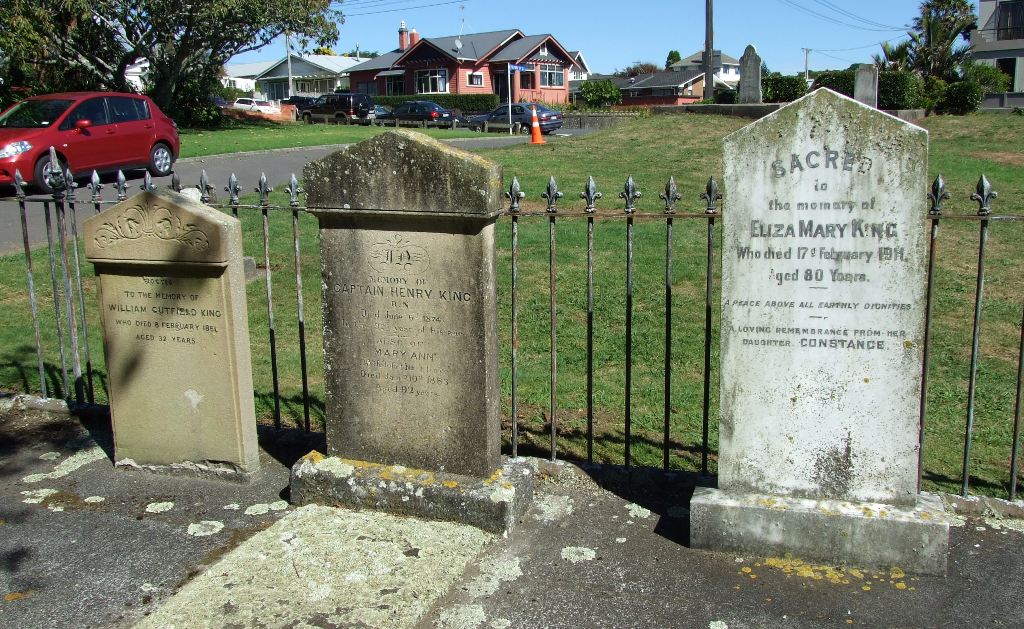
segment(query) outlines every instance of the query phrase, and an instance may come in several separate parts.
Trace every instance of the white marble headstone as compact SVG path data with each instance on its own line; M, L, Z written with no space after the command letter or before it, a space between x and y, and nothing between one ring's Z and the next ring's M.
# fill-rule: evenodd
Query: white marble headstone
M927 131L822 88L725 138L725 210L723 254L719 487L754 493L908 504L916 495L926 258Z

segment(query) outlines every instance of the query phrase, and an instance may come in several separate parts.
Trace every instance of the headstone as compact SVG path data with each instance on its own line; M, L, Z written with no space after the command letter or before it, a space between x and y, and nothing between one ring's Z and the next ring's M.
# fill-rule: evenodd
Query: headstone
M872 64L859 64L855 74L854 95L854 99L873 108L877 108L878 104L878 85L879 77L877 67Z
M339 476L344 493L360 478L376 488L381 478L418 478L403 484L420 491L390 500L375 490L373 504L358 501L366 496L350 496L358 505L459 520L438 513L442 499L433 496L434 504L418 504L429 497L421 483L447 473L484 480L501 477L495 240L495 221L503 208L500 167L478 156L448 146L416 132L401 130L380 135L306 166L304 185L309 209L319 218L323 281L327 454L341 463L328 463L335 471L354 464L358 473ZM315 472L311 458L306 479L293 469L293 495L305 500ZM447 480L452 505L464 505L472 499L461 489L469 480ZM325 492L331 503L347 502L333 490ZM368 474L382 465L395 467Z
M761 74L762 60L753 45L748 45L740 59L739 104L762 104L762 78Z
M86 220L84 227L85 251L99 278L100 298L116 463L123 465L219 475L245 475L259 468L240 225L237 219L169 190L145 191Z
M822 88L725 138L725 202L723 246L719 490L698 490L691 507L691 536L696 546L751 551L792 552L827 561L908 566L924 572L944 572L948 531L938 499L918 496L917 474L926 259L927 131Z

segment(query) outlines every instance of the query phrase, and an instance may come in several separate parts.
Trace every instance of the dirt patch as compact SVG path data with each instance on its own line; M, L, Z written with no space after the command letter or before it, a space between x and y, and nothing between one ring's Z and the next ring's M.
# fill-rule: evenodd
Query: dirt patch
M979 151L970 153L970 156L978 159L985 160L1005 165L1014 166L1024 166L1024 153L1008 152L983 152Z

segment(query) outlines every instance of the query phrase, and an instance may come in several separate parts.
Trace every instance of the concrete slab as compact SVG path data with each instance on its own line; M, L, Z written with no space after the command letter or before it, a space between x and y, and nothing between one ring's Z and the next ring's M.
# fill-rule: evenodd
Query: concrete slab
M312 452L293 465L290 488L292 502L298 505L321 504L359 509L371 509L434 520L438 520L470 525L495 534L507 535L529 505L533 492L533 473L526 461L508 460L487 479L417 469L394 465L384 465L335 457L325 457L317 452Z
M412 627L463 573L465 568L493 537L471 526L422 521L372 512L356 512L309 504L294 511L268 529L253 536L211 569L193 580L172 599L134 627L138 629L168 629L174 627Z
M946 571L950 522L941 499L936 495L922 494L913 508L885 504L791 498L698 487L690 501L690 541L693 548L764 555L787 554L828 563L874 568L895 565L919 574L944 575Z

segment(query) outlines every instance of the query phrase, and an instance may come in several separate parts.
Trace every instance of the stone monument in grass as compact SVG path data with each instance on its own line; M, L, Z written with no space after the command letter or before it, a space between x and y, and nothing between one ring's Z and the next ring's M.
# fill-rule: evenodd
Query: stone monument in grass
M876 109L878 105L878 87L879 77L878 68L872 64L858 64L855 74L854 93L854 99Z
M923 573L945 572L949 527L939 498L918 493L919 414L927 248L927 131L823 88L728 136L724 142L726 200L723 241L719 489L697 489L691 505L691 540L695 547L764 554L792 553L809 559L864 565L895 565Z
M293 501L336 503L470 523L489 530L506 531L533 488L522 469L501 465L494 224L503 207L500 166L408 130L382 134L308 165L304 174L308 207L319 218L323 281L327 460L316 455L299 462L293 470Z
M88 219L84 226L85 251L98 276L108 383L114 438L115 460L118 465L242 478L259 468L240 225L237 219L171 191L159 190L139 194Z
M740 59L740 75L738 101L741 104L759 104L763 103L762 86L762 60L753 45L748 45Z

